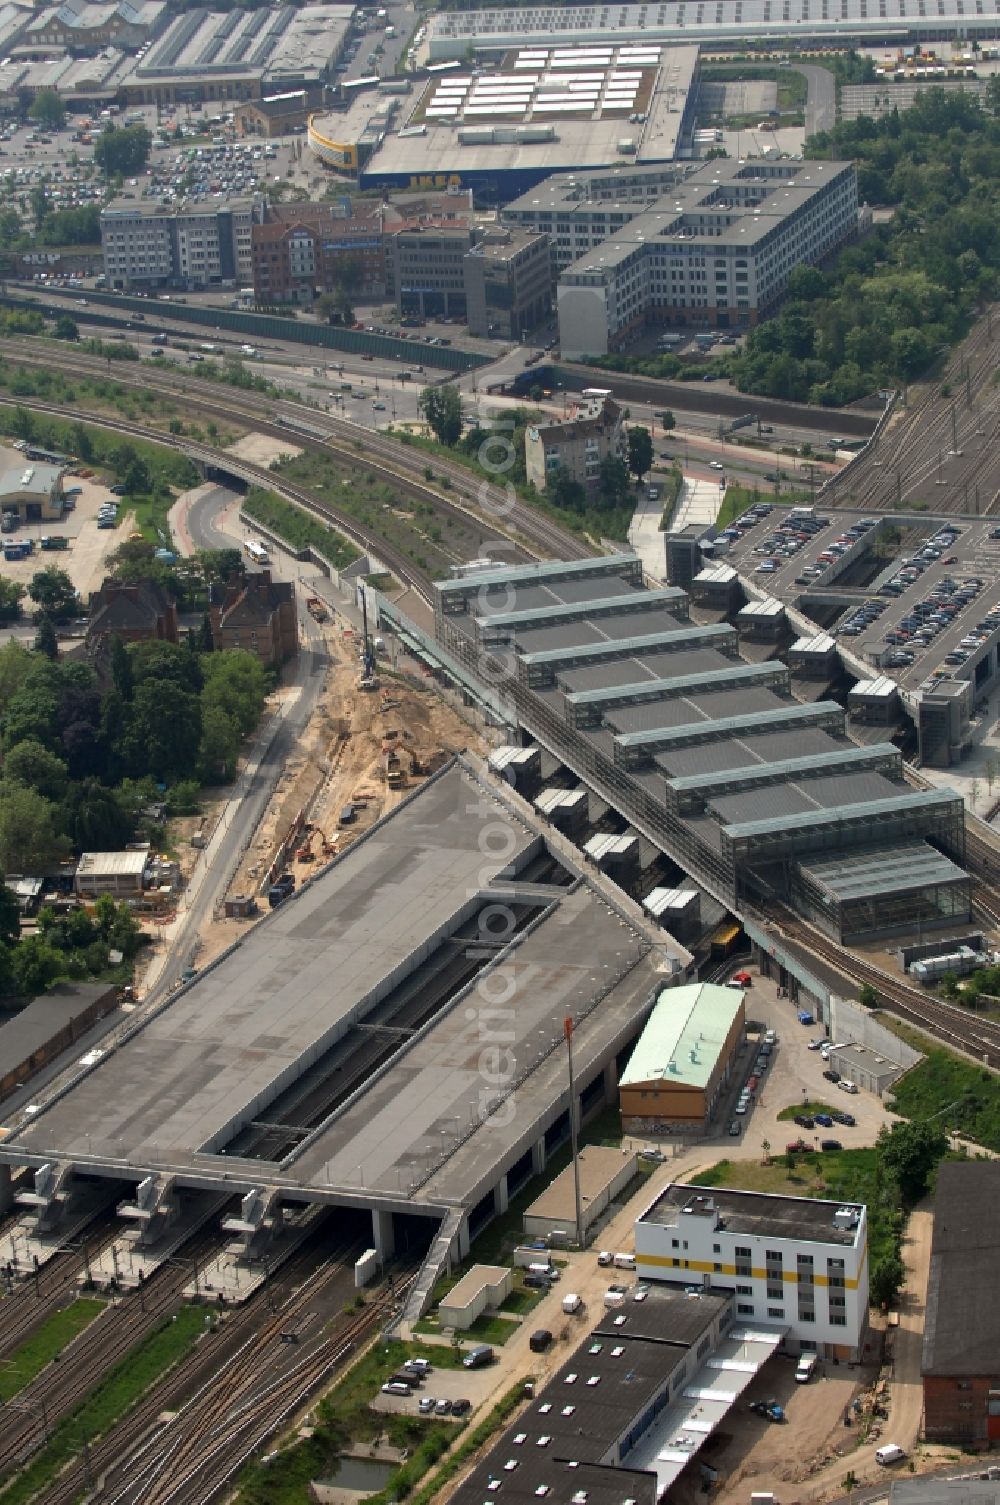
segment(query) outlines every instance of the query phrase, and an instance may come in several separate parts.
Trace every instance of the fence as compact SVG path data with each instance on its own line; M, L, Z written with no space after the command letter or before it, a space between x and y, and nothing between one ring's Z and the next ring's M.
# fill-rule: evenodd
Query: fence
M489 365L496 357L451 347L430 345L421 340L405 340L399 337L297 320L280 316L191 304L176 298L168 301L88 290L85 301L113 308L123 314L142 314L146 321L164 326L172 321L196 324L271 341L284 341L327 348L345 353L366 354L410 364L420 363L459 373ZM83 300L83 295L68 289L60 289L60 296ZM26 301L29 295L23 294L15 301Z

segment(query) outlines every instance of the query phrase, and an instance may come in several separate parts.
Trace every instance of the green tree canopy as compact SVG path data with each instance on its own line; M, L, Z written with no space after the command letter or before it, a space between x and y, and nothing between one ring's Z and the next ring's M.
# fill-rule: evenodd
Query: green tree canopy
M878 1147L881 1159L886 1168L896 1179L905 1205L913 1206L927 1191L932 1172L949 1147L947 1137L941 1125L928 1121L910 1120L893 1124L890 1130L883 1129L878 1136Z
M629 471L639 480L649 472L653 462L653 444L649 429L643 426L638 425L627 428L627 462Z
M66 571L53 564L33 574L27 592L42 612L46 613L53 621L67 621L79 610L79 598L72 581Z
M110 124L98 138L94 147L94 160L106 177L135 175L146 166L152 144L151 133L142 125L119 127Z
M59 828L56 807L42 795L22 785L5 781L0 786L0 864L6 873L40 874L69 854L69 843Z
M21 601L25 592L24 586L19 582L0 576L0 623L8 623L18 620L22 615Z
M461 437L462 423L461 394L458 387L448 384L441 386L425 386L418 400L418 408L426 420L432 432L439 442L450 447L454 446Z
M14 745L4 757L2 771L4 780L33 790L52 801L59 801L65 795L68 779L68 771L66 763L37 741L27 739Z
M53 89L42 89L37 92L28 110L28 115L30 120L46 129L56 130L61 128L65 121L66 107L59 95Z

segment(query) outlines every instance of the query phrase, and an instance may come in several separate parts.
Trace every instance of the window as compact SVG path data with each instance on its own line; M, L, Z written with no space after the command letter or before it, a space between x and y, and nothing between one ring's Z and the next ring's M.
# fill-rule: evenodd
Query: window
M779 1319L783 1319L784 1313L782 1308L775 1307L773 1308L768 1308L767 1313L768 1317Z
M753 1294L753 1290L752 1286L746 1285L736 1285L736 1293L739 1295L745 1295L750 1296Z
M753 1316L755 1311L753 1304L747 1303L739 1303L737 1307L738 1314L743 1315Z
M829 1320L832 1326L846 1327L846 1315L837 1315L831 1312Z
M713 1253L718 1254L721 1252L721 1245L716 1242L713 1246Z

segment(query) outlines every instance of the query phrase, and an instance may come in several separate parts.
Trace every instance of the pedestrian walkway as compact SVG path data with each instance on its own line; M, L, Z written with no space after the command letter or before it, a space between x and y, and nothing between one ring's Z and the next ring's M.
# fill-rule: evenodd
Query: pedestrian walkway
M715 481L685 477L671 524L671 532L677 532L692 524L709 527L716 523L725 494L724 488Z

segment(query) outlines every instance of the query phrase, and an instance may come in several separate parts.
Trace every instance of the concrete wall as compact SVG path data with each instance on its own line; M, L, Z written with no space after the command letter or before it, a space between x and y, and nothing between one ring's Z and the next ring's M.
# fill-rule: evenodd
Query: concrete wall
M919 1063L923 1058L922 1054L905 1043L856 1002L830 994L830 1033L833 1040L865 1045L873 1052L871 1070L855 1076L852 1062L852 1078L860 1086L881 1095L902 1072ZM877 1055L884 1059L881 1065L874 1060ZM888 1063L895 1063L897 1070L892 1070Z
M479 1289L470 1300L454 1305L450 1299L452 1292L439 1303L439 1318L441 1325L466 1330L486 1311L496 1311L511 1294L513 1287L513 1270L506 1270L502 1276L488 1279L484 1274L483 1282ZM460 1284L464 1285L470 1276L466 1276Z

